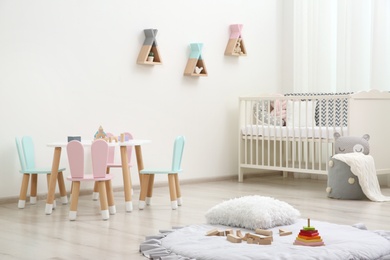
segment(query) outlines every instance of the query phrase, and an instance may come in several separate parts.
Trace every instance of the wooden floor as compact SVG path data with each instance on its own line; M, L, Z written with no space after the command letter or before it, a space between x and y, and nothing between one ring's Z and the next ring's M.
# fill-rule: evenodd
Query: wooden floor
M183 204L178 210L171 211L168 187L160 187L155 189L152 205L143 210L137 210L139 191L135 189L134 196L134 211L130 213L125 213L124 197L122 192L115 192L116 203L118 212L107 221L102 221L99 212L99 202L91 200L91 195L80 197L77 221L68 221L69 205L60 205L60 199L57 200L58 206L51 215L44 215L45 201L41 200L35 205L27 204L25 209L17 209L17 203L0 204L0 259L145 259L138 252L140 242L144 240L145 236L157 234L160 229L169 229L173 226L180 226L205 223L205 213L208 209L225 200L240 196L253 195L269 196L287 202L299 210L303 218L311 217L312 221L318 220L350 225L357 223L363 223L371 230L379 229L390 230L390 202L353 201L337 200L327 198L325 190L327 181L319 180L284 178L280 176L249 177L242 183L232 180L192 184L182 184ZM384 195L390 196L390 189L386 187L381 189Z

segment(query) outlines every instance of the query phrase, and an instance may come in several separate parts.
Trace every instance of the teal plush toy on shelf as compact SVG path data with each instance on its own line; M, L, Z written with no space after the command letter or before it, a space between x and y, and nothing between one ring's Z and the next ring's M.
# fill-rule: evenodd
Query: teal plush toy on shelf
M351 172L350 166L343 162L332 157L331 157L328 164L328 179L326 191L329 198L339 199L356 200L367 199L359 183L358 177ZM369 141L370 137L367 133L361 137L349 136L341 136L339 132L334 133L335 143L335 154L356 153L361 153L368 155L370 151Z

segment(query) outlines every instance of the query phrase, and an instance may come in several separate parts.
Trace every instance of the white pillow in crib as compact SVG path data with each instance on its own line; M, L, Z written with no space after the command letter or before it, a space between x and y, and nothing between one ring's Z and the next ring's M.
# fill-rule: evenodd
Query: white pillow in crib
M315 120L315 101L291 101L291 100L287 102L287 121L286 126L289 127L293 127L291 126L298 127L309 127L314 126L316 125Z
M278 226L294 224L300 215L299 211L287 203L270 197L255 195L252 196L247 196L231 199L223 202L213 207L207 211L205 216L208 224L214 224L231 226L245 228L254 230L258 228L266 229Z

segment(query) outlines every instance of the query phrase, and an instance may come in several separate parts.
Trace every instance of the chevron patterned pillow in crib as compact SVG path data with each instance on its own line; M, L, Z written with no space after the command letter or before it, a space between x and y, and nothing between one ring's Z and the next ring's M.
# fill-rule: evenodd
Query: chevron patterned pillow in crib
M285 202L269 197L254 195L252 196L247 196L231 199L223 202L213 207L207 211L205 216L208 224L216 224L252 229L260 228L265 229L272 228L276 226L289 225L295 223L300 216L300 212L292 206Z
M315 109L315 113L314 117L315 117L316 126L347 126L348 120L348 99L319 99L316 105ZM284 96L327 96L342 95L346 95L353 94L353 92L346 92L342 93L288 93Z

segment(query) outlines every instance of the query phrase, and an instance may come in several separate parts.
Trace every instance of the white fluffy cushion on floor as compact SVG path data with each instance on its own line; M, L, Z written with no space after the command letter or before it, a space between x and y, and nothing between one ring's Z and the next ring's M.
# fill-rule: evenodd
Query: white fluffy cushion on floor
M300 212L289 204L285 202L269 197L255 195L253 196L246 196L225 201L208 210L205 216L208 224L217 224L250 229L262 228L263 229L271 228L276 226L289 225L295 223L300 216Z

